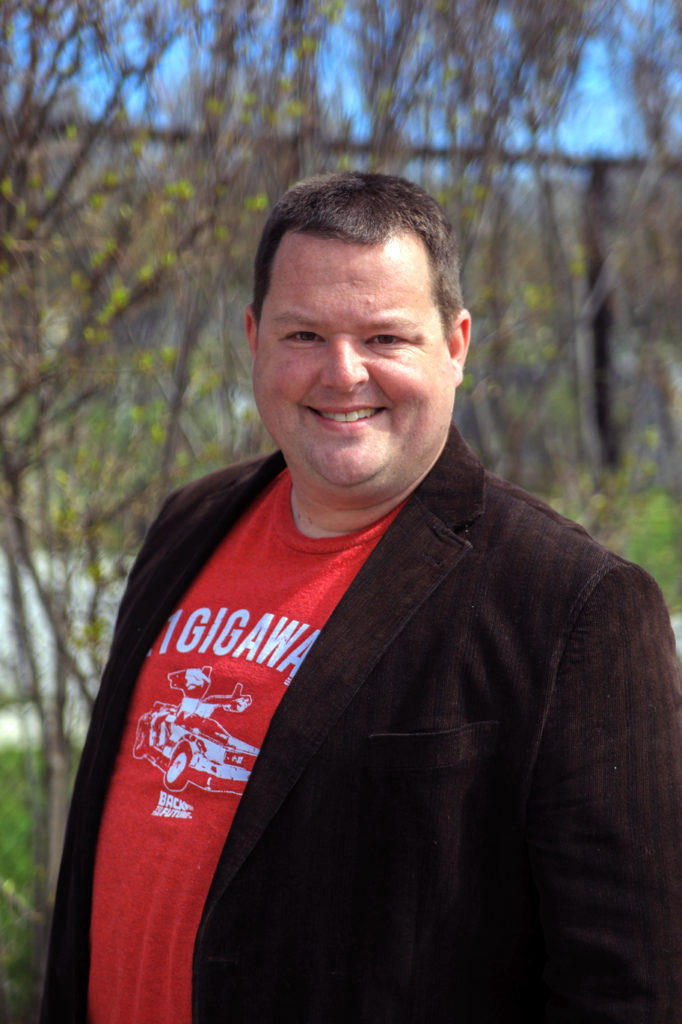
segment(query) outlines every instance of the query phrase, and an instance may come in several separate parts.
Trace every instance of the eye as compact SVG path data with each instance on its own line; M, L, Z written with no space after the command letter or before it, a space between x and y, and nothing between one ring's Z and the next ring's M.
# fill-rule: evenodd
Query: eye
M398 336L387 334L379 334L370 339L378 344L388 346L397 343L399 340Z
M319 335L314 332L308 331L295 331L291 336L296 340L304 342L313 342L319 340Z

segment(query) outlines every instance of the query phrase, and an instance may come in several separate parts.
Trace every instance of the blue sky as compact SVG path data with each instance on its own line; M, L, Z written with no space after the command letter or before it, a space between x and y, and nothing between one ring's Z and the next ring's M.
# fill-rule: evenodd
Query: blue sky
M546 146L554 145L576 157L596 155L617 156L632 155L643 150L641 131L625 86L625 55L621 58L602 38L589 43L583 52L578 79L573 87L560 124L551 139L545 139ZM352 61L354 41L348 25L341 21L332 30L333 42L325 48L324 64L330 101L340 103L343 110L353 118L357 136L364 135L357 94L354 94ZM190 57L186 46L180 43L170 51L164 63L164 76L168 83L169 96L175 92L178 82L186 73L191 59L197 60L197 52ZM669 12L668 0L629 0L637 16L651 21L662 12ZM275 51L274 42L267 34L268 10L265 6L263 31L252 37L248 45L263 47L264 65ZM90 78L85 87L91 103L97 97L103 102L107 89L93 89L93 81L99 80L101 86L106 73L91 65ZM134 111L141 99L141 92L129 95L129 110ZM510 139L510 144L525 148L525 134L520 127L517 140ZM658 25L659 39L666 45L666 27ZM635 23L630 21L630 32L636 31ZM158 116L163 119L165 113L159 109ZM275 0L285 4L288 0Z
M630 155L640 149L642 140L635 124L623 89L618 87L621 69L614 66L613 60L602 41L592 41L583 53L578 79L566 108L558 133L558 140L562 147L574 155L610 155L619 156Z

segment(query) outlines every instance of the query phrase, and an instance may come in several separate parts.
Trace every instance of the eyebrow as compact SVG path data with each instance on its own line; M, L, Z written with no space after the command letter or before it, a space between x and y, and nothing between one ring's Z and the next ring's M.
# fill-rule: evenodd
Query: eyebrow
M367 323L367 329L376 334L386 333L391 334L402 331L423 334L423 325L419 322L399 315L393 316L385 313L376 319L368 318ZM312 327L319 324L320 319L307 313L294 310L286 310L281 313L272 316L272 322L278 326L294 323Z
M272 317L273 322L278 325L289 323L293 321L300 323L312 324L315 321L309 315L292 310L293 311L285 311Z

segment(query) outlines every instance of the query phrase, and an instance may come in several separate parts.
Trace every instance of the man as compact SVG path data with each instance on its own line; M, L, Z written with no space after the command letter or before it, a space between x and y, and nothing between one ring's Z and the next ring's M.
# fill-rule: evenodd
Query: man
M298 183L273 208L256 256L254 300L245 317L258 408L280 452L202 479L170 497L153 526L130 576L74 793L55 914L42 1021L384 1023L679 1022L682 1011L682 694L669 620L658 588L643 571L608 552L541 502L485 472L450 422L467 352L471 322L460 298L455 241L440 208L425 192L400 178L348 173Z

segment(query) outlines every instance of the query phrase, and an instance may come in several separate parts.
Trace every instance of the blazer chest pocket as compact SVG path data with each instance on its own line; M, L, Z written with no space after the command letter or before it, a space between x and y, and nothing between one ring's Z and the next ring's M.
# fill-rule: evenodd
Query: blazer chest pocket
M499 721L482 721L452 729L440 731L411 733L379 733L370 735L365 743L364 761L365 767L374 770L395 771L414 771L453 767L490 756L495 752L499 725Z

